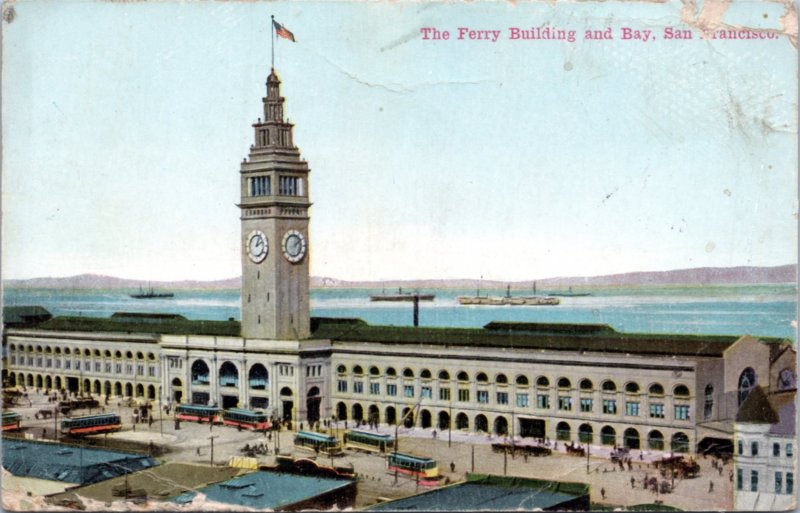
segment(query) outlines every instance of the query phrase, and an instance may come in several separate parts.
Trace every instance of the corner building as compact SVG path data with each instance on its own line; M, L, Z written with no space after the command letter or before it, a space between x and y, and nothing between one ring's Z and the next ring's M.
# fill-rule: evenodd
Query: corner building
M267 78L262 117L254 125L254 142L241 165L242 321L190 321L176 315L119 313L106 320L81 317L42 318L6 330L7 357L3 371L5 384L116 397L270 409L274 416L295 422L313 422L322 418L480 432L662 451L731 450L734 438L733 424L740 406L756 385L772 390L793 389L796 353L791 341L757 337L622 334L607 326L521 323L491 323L480 329L423 328L371 326L357 319L309 318L309 169L293 142L292 125L285 121L280 82L273 69Z

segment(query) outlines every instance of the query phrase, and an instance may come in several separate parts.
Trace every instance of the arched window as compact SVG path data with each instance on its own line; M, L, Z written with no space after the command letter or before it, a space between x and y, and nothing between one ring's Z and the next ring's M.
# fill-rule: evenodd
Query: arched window
M345 365L338 365L337 368L337 373L340 374L344 374L346 373L346 369Z
M516 377L516 384L520 386L527 386L529 385L529 381L526 375L520 375Z
M601 434L601 444L606 445L616 445L616 433L615 429L611 426L606 426L602 427Z
M571 383L569 379L563 377L558 380L558 388L567 388L567 389L571 387Z
M92 352L90 349L86 348L85 350L84 348L84 356L89 357L91 356Z
M796 389L796 376L794 371L790 368L785 368L780 371L778 377L778 381L777 385L778 390L787 390Z
M562 440L566 441L570 440L570 425L566 422L562 422L557 423L556 430L556 436L557 440Z
M438 376L440 380L442 380L446 381L450 379L449 371L443 370L439 372Z
M126 358L130 359L133 358L133 353L131 351L127 351L125 355L126 357Z
M606 392L612 392L617 390L616 384L611 380L607 380L602 383L602 390Z
M593 388L593 384L591 380L587 379L583 379L580 381L580 385L579 385L581 390L592 390Z
M95 349L94 352L94 356L96 357L100 357L101 355L101 351L99 349Z
M251 367L248 377L249 387L256 390L266 390L268 383L268 372L264 365L257 363Z
M420 377L424 379L430 379L432 376L431 371L427 369L423 369L420 373Z
M115 357L118 358L122 358L122 354L121 351L116 351L115 353ZM67 354L69 354L68 351Z
M219 385L222 387L238 387L238 383L239 373L237 368L231 361L226 361L219 367Z
M373 367L370 367L370 375L373 376L379 376L380 374L379 368L375 366L371 366Z
M648 435L648 445L649 449L654 450L659 450L659 451L664 449L664 437L662 433L657 430L652 430Z
M652 395L657 395L659 396L664 395L664 389L662 385L657 383L655 383L649 386L649 394Z
M738 403L740 406L750 393L757 383L757 377L754 370L748 366L740 375L738 387Z
M476 381L480 383L486 383L488 382L488 378L486 374L482 372L480 372L476 377Z
M579 441L583 443L592 443L593 439L593 429L591 425L587 423L579 425L578 431Z
M110 358L112 355L111 351L110 350L106 350L104 353L104 355L106 358ZM60 352L60 349L59 351L56 352Z
M469 381L469 376L466 372L462 371L460 371L457 376L458 381Z
M705 388L704 395L704 420L707 420L711 418L713 413L714 393L714 388L712 384L708 384Z
M548 378L544 376L540 376L537 380L536 385L539 387L548 387L549 385L549 380Z
M638 383L634 382L627 382L625 386L625 391L628 393L639 393L640 389Z
M508 379L506 375L501 373L496 376L495 382L498 384L506 384L508 383Z
M412 369L408 368L405 368L403 372L403 376L407 378L411 378L414 377L414 373Z
M202 360L196 360L191 367L191 379L193 385L208 385L210 381L209 375L210 373L208 365Z
M681 397L688 398L690 394L689 391L688 387L684 385L679 385L674 388L674 389L673 393L675 397Z
M363 373L363 368L359 365L357 365L353 367L353 374L358 375L362 375Z
M386 370L386 375L392 377L396 376L397 374L396 370L392 367L388 367Z
M671 446L672 451L677 452L685 453L689 451L689 438L684 432L679 432L672 435Z

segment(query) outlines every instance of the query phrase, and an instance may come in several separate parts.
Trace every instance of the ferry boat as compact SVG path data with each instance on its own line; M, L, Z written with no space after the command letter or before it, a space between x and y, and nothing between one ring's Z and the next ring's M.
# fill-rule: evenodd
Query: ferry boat
M556 305L560 304L560 299L552 296L519 296L515 297L510 295L510 286L509 284L506 296L481 296L479 290L477 296L461 296L457 297L457 301L462 305L515 306L539 306Z
M383 293L380 295L370 295L370 301L377 302L381 301L388 302L412 302L416 297L420 301L430 301L434 300L435 296L434 294L423 294L404 292L400 287L397 294L388 294Z
M143 290L140 285L139 293L128 295L132 298L139 299L154 299L173 298L175 293L167 292L155 292L151 286L148 290Z

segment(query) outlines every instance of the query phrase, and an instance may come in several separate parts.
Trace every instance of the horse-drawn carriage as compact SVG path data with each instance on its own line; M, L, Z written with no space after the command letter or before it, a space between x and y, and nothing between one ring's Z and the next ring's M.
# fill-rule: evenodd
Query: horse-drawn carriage
M573 444L575 443L570 441L570 444L565 445L567 455L571 455L575 456L582 457L586 455L586 449L582 446Z
M37 420L40 419L48 419L52 417L54 412L54 410L46 409L40 409L34 416Z
M628 448L624 448L620 447L621 448L614 448L610 455L611 461L614 463L623 462L630 459L630 451Z
M513 455L521 454L536 457L552 455L552 451L550 448L533 445L518 445L506 443L492 443L492 451L500 453L506 452L505 453Z
M697 462L692 459L686 460L682 455L677 455L678 456L664 457L656 462L656 466L662 470L662 475L672 475L679 478L694 478L699 474L700 466Z

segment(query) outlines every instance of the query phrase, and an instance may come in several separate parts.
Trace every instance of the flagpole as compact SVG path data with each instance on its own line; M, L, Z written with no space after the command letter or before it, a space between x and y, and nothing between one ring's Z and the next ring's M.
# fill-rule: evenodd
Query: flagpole
M271 29L271 69L275 70L274 69L274 45L275 41L274 28L274 15L271 15L271 25L270 23Z

